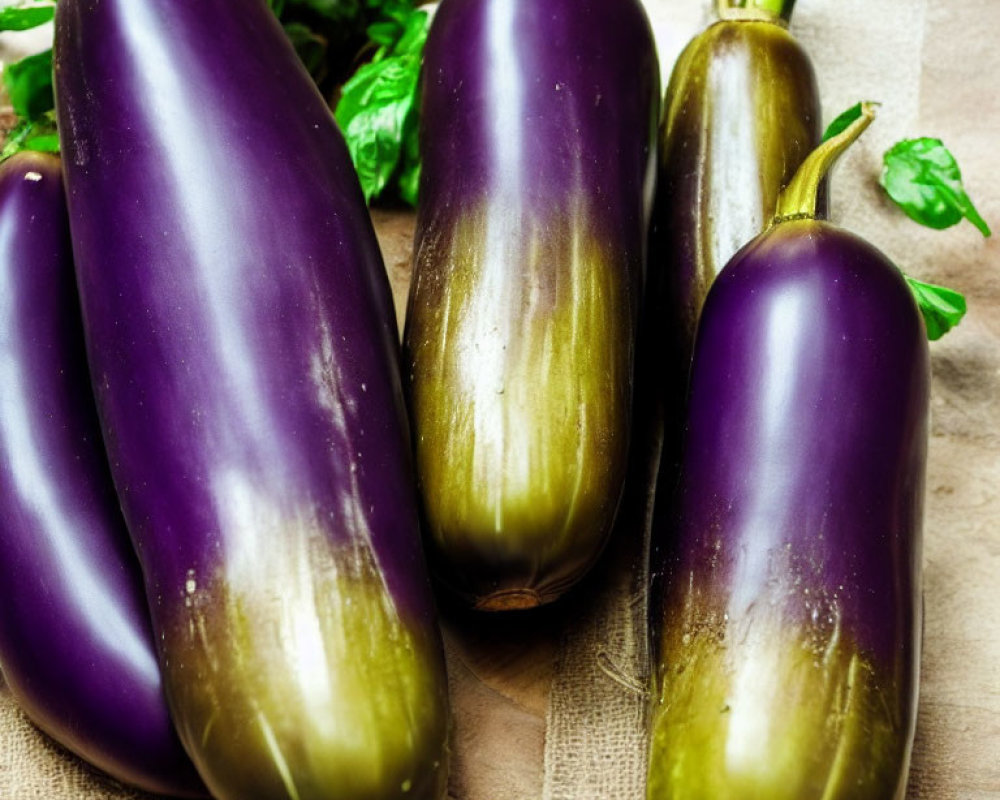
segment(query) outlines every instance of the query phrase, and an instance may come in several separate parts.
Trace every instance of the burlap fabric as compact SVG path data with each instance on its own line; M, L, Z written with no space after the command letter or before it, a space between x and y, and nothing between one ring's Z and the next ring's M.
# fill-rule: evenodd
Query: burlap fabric
M833 219L870 239L913 276L954 286L967 292L971 311L961 328L933 347L934 387L925 545L926 631L921 706L909 797L913 799L1000 798L1000 620L1000 594L992 588L1000 571L999 498L996 488L1000 474L1000 283L996 241L984 242L969 224L941 233L920 229L888 205L875 181L884 149L903 136L940 135L960 160L969 190L983 215L1000 230L1000 191L996 186L1000 104L994 94L1000 67L994 32L1000 29L1000 4L994 0L799 0L791 27L813 58L822 91L826 120L861 98L883 102L879 119L835 173L832 200ZM646 682L644 540L649 510L648 473L655 442L640 442L617 536L559 634L546 714L544 752L524 747L515 723L492 726L510 739L501 746L491 743L486 768L506 780L455 782L451 790L457 800L637 800L642 796L646 754L644 735ZM9 690L0 683L0 800L138 800L145 797L94 772L36 731L14 706ZM657 35L665 79L677 51L705 21L707 0L645 0ZM469 739L483 731L484 703L473 712L458 700L456 731ZM404 263L408 236L394 234L387 263ZM538 757L538 769L510 777L516 764ZM474 766L462 760L471 747L457 747L456 775ZM398 294L405 292L405 274L393 274ZM451 685L465 684L466 675L455 668Z
M7 686L0 680L0 797L4 800L147 800L155 796L127 788L90 767L55 743L31 724L16 705Z

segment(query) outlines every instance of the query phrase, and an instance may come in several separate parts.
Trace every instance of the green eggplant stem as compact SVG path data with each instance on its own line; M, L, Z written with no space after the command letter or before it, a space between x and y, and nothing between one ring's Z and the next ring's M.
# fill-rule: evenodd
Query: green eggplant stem
M769 21L787 25L789 21L795 4L795 0L716 0L716 11L720 19L740 19Z
M832 137L820 145L808 156L784 190L779 194L775 219L775 223L790 219L816 218L817 193L822 180L838 159L859 137L875 118L877 104L864 101L861 105L861 115L850 125L837 135Z

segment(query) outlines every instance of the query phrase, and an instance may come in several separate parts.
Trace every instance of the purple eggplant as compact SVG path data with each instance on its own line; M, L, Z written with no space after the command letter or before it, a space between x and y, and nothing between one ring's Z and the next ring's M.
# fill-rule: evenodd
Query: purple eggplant
M421 154L423 158L413 272L404 337L404 361L424 515L435 566L445 582L481 609L525 608L552 601L584 574L604 545L621 496L627 459L637 314L644 276L645 245L653 176L659 85L654 42L642 5L634 0L444 0L434 19L424 55Z
M648 799L714 797L786 800L883 800L903 798L915 720L921 624L921 532L928 417L929 355L922 319L901 272L879 251L855 235L814 218L820 174L871 119L870 108L851 128L813 153L782 196L778 222L740 251L718 277L708 295L697 333L680 483L670 514L657 511L654 533L665 552L663 600L653 621L658 638Z
M804 159L821 140L820 107L815 75L807 54L786 28L794 0L716 0L716 20L687 45L674 67L665 96L655 203L651 222L649 307L652 345L657 365L674 364L677 368L657 370L668 417L682 402L698 316L711 282L740 247L765 229L773 214L779 191L786 185Z
M139 567L121 515L104 452L86 362L59 160L55 156L24 152L0 165L0 668L18 704L37 725L70 750L120 780L149 791L179 796L203 796L205 792L172 727L158 667Z
M55 79L73 243L88 351L113 476L143 570L167 693L180 737L212 793L219 798L440 798L446 785L448 713L443 656L420 539L408 430L398 370L398 336L387 279L356 175L331 114L264 1L60 0L56 16Z

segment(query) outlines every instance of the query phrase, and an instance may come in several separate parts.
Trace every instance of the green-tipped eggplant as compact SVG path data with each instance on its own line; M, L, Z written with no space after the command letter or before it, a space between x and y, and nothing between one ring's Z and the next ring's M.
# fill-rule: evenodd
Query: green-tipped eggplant
M710 285L732 255L749 240L763 231L773 214L778 194L821 137L821 116L816 79L808 56L786 28L794 0L717 0L715 22L689 42L674 67L665 96L655 204L651 222L649 316L650 336L664 395L671 413L686 382L696 322Z
M658 497L653 535L661 545L664 591L651 620L658 639L647 800L903 800L915 724L921 628L921 528L927 436L929 363L924 324L902 274L883 254L858 237L815 218L814 200L822 171L870 120L870 113L816 151L781 197L778 222L739 252L714 282L699 322L680 481L676 497Z
M113 478L143 571L167 697L180 738L213 796L221 800L440 800L447 786L448 709L443 654L420 539L408 430L399 374L398 336L387 278L358 180L332 116L264 0L60 0L56 16L55 75L71 229L88 355Z
M524 608L551 601L582 575L602 551L621 496L627 461L634 351L652 187L659 87L656 55L649 23L638 0L444 0L435 18L425 51L421 148L423 160L414 268L405 335L405 365L426 528L439 575L473 604L484 609Z

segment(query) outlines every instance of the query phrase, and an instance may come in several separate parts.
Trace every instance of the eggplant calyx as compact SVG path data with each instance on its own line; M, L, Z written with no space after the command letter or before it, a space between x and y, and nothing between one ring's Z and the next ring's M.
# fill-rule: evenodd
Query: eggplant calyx
M803 162L787 186L780 192L773 224L794 219L815 219L817 195L821 182L836 161L859 137L875 118L877 104L872 102L862 102L860 116L841 132L819 145Z
M749 21L758 21L769 22L787 27L796 0L715 0L716 14L720 20Z

